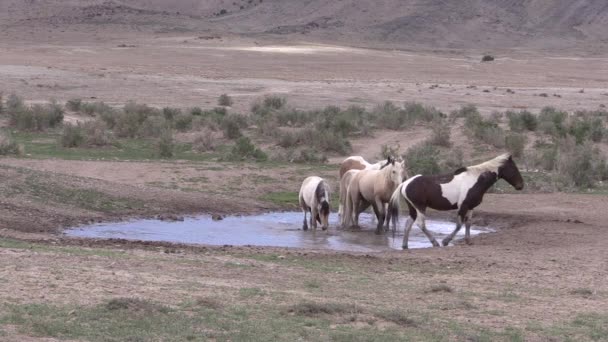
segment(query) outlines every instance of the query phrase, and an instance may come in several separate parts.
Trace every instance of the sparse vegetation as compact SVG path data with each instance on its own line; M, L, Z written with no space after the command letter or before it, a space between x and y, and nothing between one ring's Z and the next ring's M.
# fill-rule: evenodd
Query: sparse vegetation
M535 115L527 111L522 111L520 112L507 112L507 116L509 120L509 126L512 131L519 132L526 131L524 130L531 131L535 131L538 125L538 121Z
M526 139L524 135L516 133L509 133L505 138L505 146L508 152L514 157L518 158L523 155Z
M403 156L403 158L408 169L408 174L411 176L419 174L430 175L438 174L440 171L438 156L438 151L436 147L428 141L425 141L410 148Z
M174 143L172 131L168 127L162 131L158 143L158 153L161 158L169 158L173 157L174 153Z
M17 155L21 154L21 148L13 138L9 132L0 131L0 155Z
M261 161L265 161L269 158L263 151L255 146L248 137L242 137L237 140L235 144L232 148L228 157L229 160L240 161L244 160Z
M53 128L62 123L64 115L64 109L54 100L44 105L36 104L32 106L26 106L21 98L13 94L7 99L7 112L9 116L9 125L19 130L30 131L44 131L50 128Z
M218 99L218 105L221 106L229 107L233 105L233 100L230 96L226 94L222 94Z

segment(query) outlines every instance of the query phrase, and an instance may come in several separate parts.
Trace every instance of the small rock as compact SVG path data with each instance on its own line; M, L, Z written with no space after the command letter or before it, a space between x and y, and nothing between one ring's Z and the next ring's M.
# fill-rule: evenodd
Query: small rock
M219 221L223 220L224 217L218 214L213 214L212 216L212 220L215 221Z

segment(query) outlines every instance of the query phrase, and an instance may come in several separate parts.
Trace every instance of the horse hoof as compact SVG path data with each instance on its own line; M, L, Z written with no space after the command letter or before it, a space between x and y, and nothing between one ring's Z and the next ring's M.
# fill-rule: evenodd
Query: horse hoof
M448 246L448 245L450 242L450 240L446 239L445 238L442 242L443 247L444 246Z
M303 228L301 228L305 231L309 229L308 228L307 226L303 226Z
M432 243L434 248L435 247L440 247L439 243L436 242L438 241L434 241Z
M406 245L402 246L402 248L403 250L407 250L409 248L407 247L409 246Z

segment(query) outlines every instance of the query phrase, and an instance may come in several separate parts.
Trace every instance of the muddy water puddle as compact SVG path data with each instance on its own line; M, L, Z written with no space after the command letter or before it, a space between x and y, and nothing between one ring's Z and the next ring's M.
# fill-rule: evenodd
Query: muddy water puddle
M174 222L155 220L142 220L114 223L104 223L68 229L65 234L72 237L97 238L117 238L135 240L175 242L180 243L214 245L294 247L303 248L361 252L371 252L393 250L400 250L403 237L403 225L406 218L401 218L398 230L395 235L391 232L380 235L375 234L375 225L372 221L372 215L363 213L360 219L361 229L338 229L338 214L330 215L330 228L326 231L319 229L306 231L302 230L303 213L299 212L282 212L248 216L230 216L216 222L209 216L201 216L186 218L182 221ZM454 223L446 221L427 220L427 226L439 241L454 229ZM410 233L409 248L422 248L431 247L429 241L418 228L414 227ZM473 226L470 231L472 236L493 230L486 228ZM464 227L459 233L455 240L464 237Z

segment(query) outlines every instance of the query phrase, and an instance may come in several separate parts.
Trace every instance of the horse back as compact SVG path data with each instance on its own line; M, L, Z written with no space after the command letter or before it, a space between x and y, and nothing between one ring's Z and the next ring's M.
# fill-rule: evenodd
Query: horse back
M425 176L421 175L413 179L405 185L404 191L407 200L419 210L423 211L427 208L443 211L457 209L457 204L452 204L448 199L443 196L442 191L441 184L449 183L453 177L453 175L449 176L447 175L435 176Z

